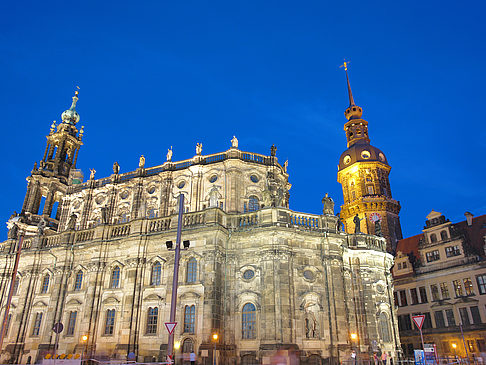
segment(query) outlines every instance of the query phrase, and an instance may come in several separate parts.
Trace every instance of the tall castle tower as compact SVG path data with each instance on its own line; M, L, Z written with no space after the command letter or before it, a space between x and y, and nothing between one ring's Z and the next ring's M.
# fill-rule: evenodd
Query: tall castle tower
M32 234L36 232L37 226L43 218L46 228L57 230L61 209L57 209L70 184L82 181L82 173L75 169L78 152L82 144L83 126L79 132L76 126L80 119L80 117L76 110L76 104L78 100L78 91L76 91L70 108L62 113L62 122L56 127L56 121L53 122L48 136L44 155L38 166L36 161L30 175L27 179L28 185L21 213L26 232Z
M342 186L344 199L344 203L341 209L341 218L344 223L348 233L354 233L356 229L357 215L360 220L360 232L381 235L387 239L387 251L393 251L396 247L397 241L402 238L401 228L399 219L400 203L392 198L391 190L388 176L391 168L383 152L370 144L368 132L368 122L362 118L362 108L355 104L347 71L347 64L345 61L344 66L346 75L349 99L349 106L345 111L345 115L348 121L344 125L347 141L347 148L340 157L338 168L338 181Z

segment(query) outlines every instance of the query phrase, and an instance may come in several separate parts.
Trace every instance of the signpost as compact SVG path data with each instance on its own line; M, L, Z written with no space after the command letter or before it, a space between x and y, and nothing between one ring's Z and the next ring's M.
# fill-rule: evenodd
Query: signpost
M416 316L412 316L412 319L415 324L419 330L420 332L422 344L422 348L425 352L425 349L422 331L422 327L425 319L425 315L414 315Z
M56 322L58 323L55 323L52 329L56 334L55 344L54 349L54 356L53 354L54 365L55 365L56 359L56 354L58 343L59 338L59 334L63 331L63 324L60 322Z

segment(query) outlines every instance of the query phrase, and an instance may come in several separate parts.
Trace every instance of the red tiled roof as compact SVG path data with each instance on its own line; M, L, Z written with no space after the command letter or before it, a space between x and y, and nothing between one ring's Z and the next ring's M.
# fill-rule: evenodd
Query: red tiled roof
M409 254L411 251L418 259L419 255L418 250L418 245L420 240L423 236L423 234L420 234L413 236L403 239L398 242L396 252L402 252L402 254Z

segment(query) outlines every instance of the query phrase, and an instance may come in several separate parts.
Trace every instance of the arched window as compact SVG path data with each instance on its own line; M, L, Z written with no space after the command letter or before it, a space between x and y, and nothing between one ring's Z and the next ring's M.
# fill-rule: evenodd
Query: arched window
M49 274L46 274L43 279L41 290L41 293L44 294L48 292L49 286L49 282L50 278Z
M76 274L74 288L75 291L77 291L81 290L83 277L83 271L79 270Z
M155 286L156 285L160 285L161 283L161 266L160 262L156 262L152 267L151 278L150 284Z
M243 306L242 315L242 339L256 339L256 326L255 328L256 320L256 311L255 307L252 303L248 303Z
M197 260L194 258L190 258L187 264L187 278L186 282L188 283L192 283L196 282L197 278Z
M379 326L380 336L383 342L389 342L391 341L390 336L389 322L387 314L383 312L381 312L379 318Z
M437 242L437 237L435 233L434 233L430 235L430 239L431 243L433 243Z
M157 217L157 213L156 209L152 208L151 208L147 210L147 218L152 219L152 218L156 218Z
M253 211L257 211L259 208L259 201L257 197L255 196L250 196L249 198L248 211L252 212Z
M114 331L115 315L115 309L110 309L106 311L105 327L104 334L107 335L113 335Z
M147 323L146 334L155 334L157 333L158 313L158 309L157 307L151 308L151 306L148 310L147 317Z
M18 291L19 284L20 282L20 278L18 277L16 277L14 282L13 285L13 294L11 295L17 295Z
M185 339L182 346L182 352L185 353L189 353L194 352L194 344L192 340L188 338L189 339Z
M32 335L33 336L39 336L41 324L42 322L43 313L41 312L37 312L35 318L33 326Z
M191 305L193 306L185 306L184 317L184 333L195 333L195 305Z
M110 288L119 288L120 278L120 269L117 265L112 271L110 281Z
M129 214L125 212L124 212L120 214L120 217L118 223L127 223L129 220Z
M445 240L449 237L447 237L447 232L444 230L440 232L441 240Z

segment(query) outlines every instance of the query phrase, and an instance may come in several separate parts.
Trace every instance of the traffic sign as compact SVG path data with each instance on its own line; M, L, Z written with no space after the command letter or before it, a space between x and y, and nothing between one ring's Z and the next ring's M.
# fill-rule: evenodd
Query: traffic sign
M170 336L173 333L175 328L177 324L177 322L165 322L165 326Z
M56 334L58 334L62 332L63 330L63 324L60 322L56 322L58 323L55 323L52 329Z
M425 316L426 315L414 315L416 316L412 316L412 319L419 330L421 330L424 322Z

